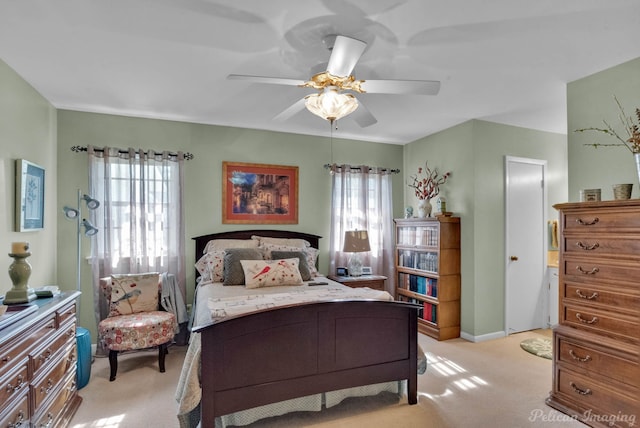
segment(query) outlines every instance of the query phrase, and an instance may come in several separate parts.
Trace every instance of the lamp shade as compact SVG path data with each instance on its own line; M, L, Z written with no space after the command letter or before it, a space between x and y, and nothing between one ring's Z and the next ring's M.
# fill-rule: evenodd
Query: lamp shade
M99 229L94 226L93 226L91 222L85 219L83 219L81 224L85 227L84 235L87 236L92 236L98 233Z
M63 209L65 216L68 219L76 219L79 215L79 211L76 209L65 206Z
M355 97L351 94L340 93L337 87L333 86L328 86L319 93L308 95L305 99L305 107L311 112L322 118L332 122L341 118L351 113L357 109L358 103Z
M346 231L344 237L344 243L343 252L353 252L353 253L370 251L370 245L368 236L368 232L365 230L356 230L352 231Z
M85 193L82 197L82 198L86 203L87 208L91 210L95 210L96 209L100 206L100 202L97 200L86 194Z

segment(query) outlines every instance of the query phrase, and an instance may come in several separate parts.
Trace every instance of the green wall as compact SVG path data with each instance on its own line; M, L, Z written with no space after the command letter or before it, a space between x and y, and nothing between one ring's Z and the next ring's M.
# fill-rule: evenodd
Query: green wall
M192 264L191 237L207 232L254 227L221 224L221 164L222 160L296 165L300 167L300 221L298 225L273 227L294 229L328 236L330 179L322 164L333 161L340 163L369 164L401 169L402 173L394 177L394 217L402 217L405 205L415 205L416 201L404 179L427 160L434 166L454 173L443 189L450 210L462 218L462 328L465 334L477 338L504 330L504 155L548 160L548 187L549 219L556 215L551 204L578 200L579 189L602 188L603 199L612 199L611 184L634 183L633 197L638 197L638 178L632 156L622 148L591 148L584 143L607 142L605 135L569 133L568 137L476 120L470 121L403 146L334 139L332 152L329 137L325 138L68 111L58 111L7 65L0 60L0 147L4 150L0 162L0 195L5 202L0 212L0 244L9 250L11 242L26 240L32 243L32 286L55 282L65 289L75 288L75 223L63 220L61 207L75 201L77 188L87 189L87 156L70 152L70 146L91 144L189 151L196 156L186 167L187 263ZM629 115L640 103L640 58L568 84L568 130L601 125L604 118L617 125L617 108L611 96L617 95ZM14 233L14 165L17 158L25 158L46 168L45 229L39 232ZM84 265L81 324L95 331L88 265ZM328 242L326 238L321 245L321 270L326 273ZM7 272L11 258L0 258L0 270ZM3 295L11 286L7 277L0 291ZM194 283L191 272L187 283Z
M628 116L635 115L635 109L640 107L640 58L620 65L573 82L569 83L567 89L568 115L568 140L569 160L568 165L569 187L569 201L579 201L579 190L584 189L601 188L602 200L613 199L612 185L619 183L633 183L632 198L640 198L640 188L633 156L630 151L623 147L603 147L595 148L584 144L600 143L607 144L618 142L615 138L596 132L575 133L576 129L591 127L604 127L604 119L622 136L626 135L618 117L619 111L613 96L617 97Z
M505 215L504 161L505 155L547 160L548 188L549 205L566 200L567 179L566 174L566 137L562 135L477 120L473 120L424 138L405 146L404 175L413 174L428 159L430 167L437 167L441 172L452 171L452 176L441 189L447 200L447 209L461 218L461 259L462 293L461 328L466 338L482 341L482 336L502 335L504 331L505 256L504 251L505 238L504 233ZM405 185L405 204L415 206L416 199L411 188ZM550 208L548 216L556 217Z
M3 295L13 287L7 272L12 259L8 257L11 247L11 242L26 241L30 243L32 255L26 260L33 266L29 284L34 285L54 284L56 280L57 254L56 250L57 234L56 222L57 210L56 202L57 184L57 171L55 139L56 129L56 109L0 59L0 148L2 152L0 159L0 199L3 203L0 209L0 276L0 295ZM45 168L45 197L44 230L29 232L14 232L15 214L15 159L26 159Z
M222 176L222 161L232 161L269 164L295 165L299 167L299 223L295 225L269 225L268 228L298 230L323 236L320 247L320 271L327 274L330 221L330 202L331 178L323 164L333 162L371 165L402 169L403 146L374 143L333 138L333 148L329 137L317 137L225 127L60 110L58 114L58 138L59 182L58 208L75 201L77 189L88 189L87 153L75 153L70 150L72 146L89 144L100 147L105 146L180 150L194 154L195 159L185 162L186 266L192 266L195 262L192 237L208 233L240 229L264 228L264 225L248 225L222 224L221 200ZM59 216L58 225L61 238L58 245L59 269L58 282L62 287L73 288L75 283L75 244L72 252L67 246L70 239L75 236L75 225ZM82 275L83 288L81 324L91 330L95 324L91 311L93 305L89 285L91 281L89 265L83 262ZM403 188L402 174L393 176L395 216L400 216L402 212ZM188 302L192 299L194 279L193 269L187 268ZM89 239L83 241L83 256L89 256Z

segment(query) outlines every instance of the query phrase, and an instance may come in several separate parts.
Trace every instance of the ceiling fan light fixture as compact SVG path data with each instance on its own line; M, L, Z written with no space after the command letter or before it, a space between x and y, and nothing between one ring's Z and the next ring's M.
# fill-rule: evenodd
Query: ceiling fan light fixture
M312 94L305 97L305 106L310 112L322 118L331 122L342 118L348 115L357 109L358 105L357 99L351 94L340 93L337 87L333 86L325 87L320 93Z

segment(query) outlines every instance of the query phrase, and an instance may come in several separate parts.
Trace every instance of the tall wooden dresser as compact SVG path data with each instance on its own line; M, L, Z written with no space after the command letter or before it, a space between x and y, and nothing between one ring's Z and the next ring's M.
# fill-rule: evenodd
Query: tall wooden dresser
M75 298L81 293L75 292L65 292L56 297L36 300L37 309L16 321L0 328L0 427L62 427L67 426L82 400L77 394L76 379L77 350L76 345L76 313Z
M549 405L594 427L638 427L640 421L640 200L615 201L556 204L560 216L559 301L559 324L554 328L553 371L552 392L545 402Z

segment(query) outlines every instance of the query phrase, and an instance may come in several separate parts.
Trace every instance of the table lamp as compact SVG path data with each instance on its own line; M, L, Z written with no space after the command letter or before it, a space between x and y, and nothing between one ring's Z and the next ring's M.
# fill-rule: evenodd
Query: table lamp
M348 253L352 253L348 262L348 271L350 276L362 276L362 261L359 253L361 253L370 251L370 245L367 230L355 230L353 231L346 231L344 237L344 243L343 252Z

